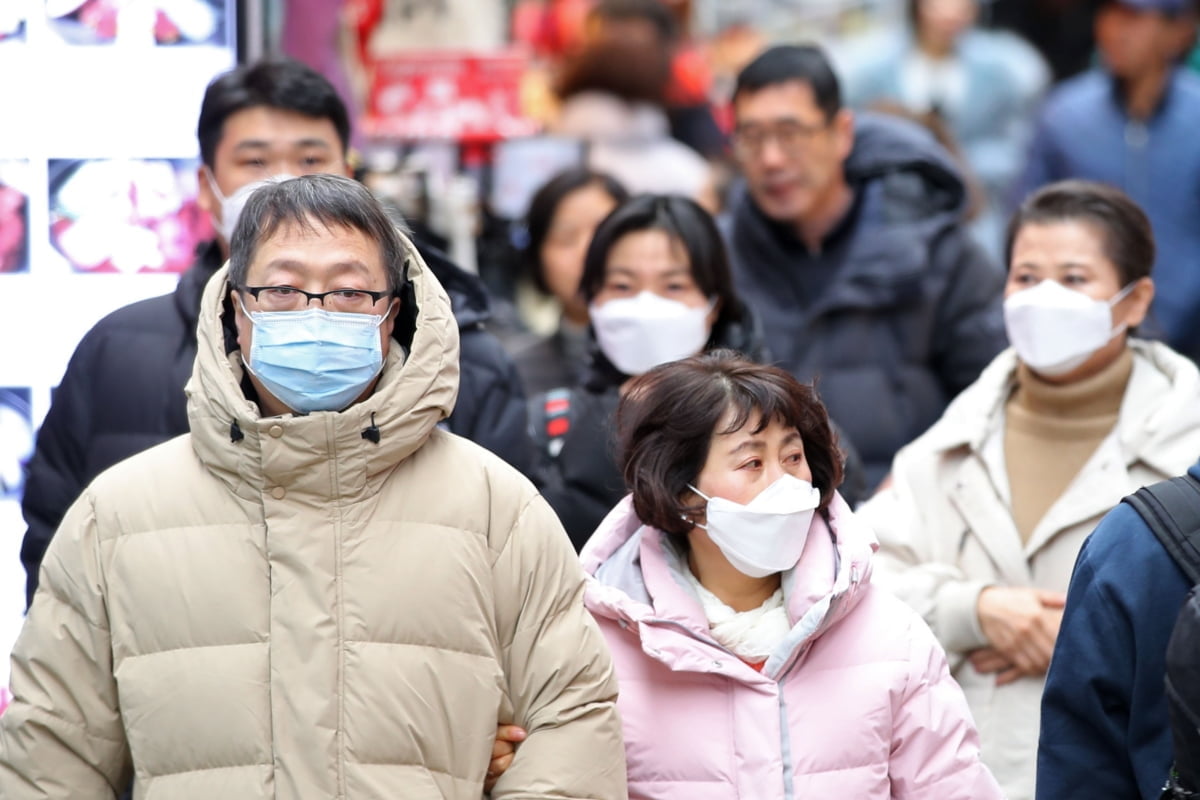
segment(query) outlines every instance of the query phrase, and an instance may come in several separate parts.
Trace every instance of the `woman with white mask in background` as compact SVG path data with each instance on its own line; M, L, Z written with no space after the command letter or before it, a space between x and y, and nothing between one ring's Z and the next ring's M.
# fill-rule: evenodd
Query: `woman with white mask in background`
M837 492L842 476L840 453L825 409L813 390L779 368L756 364L731 351L718 350L661 366L631 381L617 411L622 473L631 492L609 514L580 554L589 579L585 601L606 638L617 670L631 798L706 800L810 798L989 800L1000 798L999 788L979 759L978 740L964 698L948 672L944 653L918 614L870 582L875 539Z
M1011 800L1033 800L1041 695L1074 562L1084 540L1105 513L1138 487L1185 472L1200 451L1200 375L1192 362L1162 344L1132 336L1146 317L1155 289L1150 274L1156 251L1146 215L1120 190L1094 183L1066 181L1048 185L1027 198L1009 225L1006 250L1009 269L1004 311L1011 348L1002 353L948 408L939 421L895 456L890 485L859 508L859 516L874 528L881 542L876 581L893 590L926 618L949 655L952 672L964 690L980 732L984 759Z
M534 396L530 402L530 431L542 461L536 477L541 492L557 513L578 550L625 491L613 454L610 425L624 385L633 377L660 364L692 356L715 347L733 348L759 361L766 357L757 321L736 294L724 244L710 214L692 200L674 195L640 195L623 202L599 224L586 254L580 289L589 311L591 344L590 365L578 386L560 388Z

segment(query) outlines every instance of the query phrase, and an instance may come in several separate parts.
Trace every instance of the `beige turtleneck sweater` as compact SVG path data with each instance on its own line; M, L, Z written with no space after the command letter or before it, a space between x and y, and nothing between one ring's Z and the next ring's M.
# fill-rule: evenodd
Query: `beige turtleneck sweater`
M1117 422L1120 406L1133 366L1132 352L1127 347L1119 357L1100 372L1082 380L1062 385L1048 383L1034 375L1024 364L1019 364L1016 377L1017 386L1007 403L1004 437L1004 454L1010 489L1013 518L1023 542L1027 542L1039 522L1066 489Z

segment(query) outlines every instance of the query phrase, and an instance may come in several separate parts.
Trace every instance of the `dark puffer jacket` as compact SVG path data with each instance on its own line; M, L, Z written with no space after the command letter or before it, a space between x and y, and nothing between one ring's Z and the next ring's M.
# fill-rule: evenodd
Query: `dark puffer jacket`
M1001 309L1004 274L971 240L961 221L968 194L949 157L922 128L904 121L865 113L857 117L855 145L844 167L856 197L848 217L827 237L819 252L810 253L791 228L766 218L743 188L734 198L731 216L723 221L733 260L738 290L762 320L767 346L777 363L803 381L814 381L832 416L847 433L865 463L869 487L883 478L896 451L937 421L950 399L972 382L1006 343Z
M1193 585L1133 506L1121 502L1102 519L1083 546L1075 563L1059 634L1050 663L1042 699L1038 753L1036 798L1051 800L1095 800L1101 797L1128 800L1158 800L1172 763L1172 744L1165 678L1168 646L1174 625ZM1189 475L1200 480L1199 462L1188 469Z
M114 311L95 325L77 346L38 434L22 501L27 528L20 555L27 573L27 603L32 600L43 555L66 510L99 473L123 459L188 431L184 386L191 374L196 353L196 326L204 285L223 263L218 246L214 242L201 251L172 294L145 300ZM488 297L479 281L453 264L442 252L417 241L420 254L449 294L460 331L460 386L456 408L445 424L450 430L491 450L523 472L530 473L533 453L527 437L526 402L514 365L497 338L483 328L488 318Z
M620 399L619 388L630 377L616 369L593 342L591 365L583 382L577 386L557 389L531 397L529 412L530 430L539 461L534 480L542 494L557 514L576 548L580 550L607 514L627 493L617 464L613 420ZM761 328L753 314L746 309L742 323L718 320L706 349L726 348L736 350L759 362L767 361ZM865 486L861 461L844 435L838 433L846 461L842 493L852 505L862 498Z

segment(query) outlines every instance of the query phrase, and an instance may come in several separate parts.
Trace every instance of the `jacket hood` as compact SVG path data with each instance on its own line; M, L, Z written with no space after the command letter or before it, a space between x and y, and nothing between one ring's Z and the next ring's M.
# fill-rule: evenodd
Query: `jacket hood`
M1127 342L1134 355L1133 369L1120 408L1116 430L1127 463L1142 461L1163 474L1176 474L1179 457L1172 452L1180 445L1190 441L1189 433L1200 427L1200 372L1192 362L1161 343L1131 337ZM977 380L950 403L943 415L926 433L931 448L942 452L964 446L979 452L995 426L1003 423L1003 408L1015 386L1018 357L1011 347L1002 352L986 367Z
M889 217L919 219L941 212L959 214L965 211L969 198L960 170L950 155L936 140L932 134L916 123L879 113L861 112L855 115L855 142L844 168L847 179L853 184L882 182L884 206Z
M407 238L410 289L405 291L393 338L412 343L406 350L393 341L373 395L343 411L261 417L258 404L248 399L242 389L244 370L236 343L227 348L227 326L232 326L232 306L228 301L227 264L216 273L205 288L198 327L198 349L193 374L185 389L193 447L201 461L238 495L253 499L272 486L289 485L310 493L317 501L335 496L361 496L374 490L391 469L419 448L454 407L459 383L459 333L448 297ZM266 464L261 445L266 435L288 444ZM338 459L334 485L319 480L329 462Z
M632 495L628 495L609 513L582 550L581 561L589 578L584 601L593 614L635 630L646 653L676 670L707 671L712 648L723 650L712 638L699 600L682 574L687 562L659 530L643 525L633 510ZM815 514L798 566L783 573L783 589L792 631L765 663L762 674L777 679L795 662L797 655L854 609L871 577L871 555L879 546L872 531L857 519L837 493L823 514Z

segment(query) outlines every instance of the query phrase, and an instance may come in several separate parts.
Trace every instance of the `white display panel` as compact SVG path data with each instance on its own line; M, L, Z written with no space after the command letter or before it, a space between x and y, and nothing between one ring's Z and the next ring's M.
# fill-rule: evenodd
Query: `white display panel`
M19 628L24 606L24 574L17 559L24 526L19 509L21 465L28 456L28 439L49 408L51 396L79 339L106 313L137 300L172 291L197 242L211 236L211 224L195 205L198 153L196 121L203 92L212 78L237 63L236 0L0 0L0 687L7 687L9 650Z

